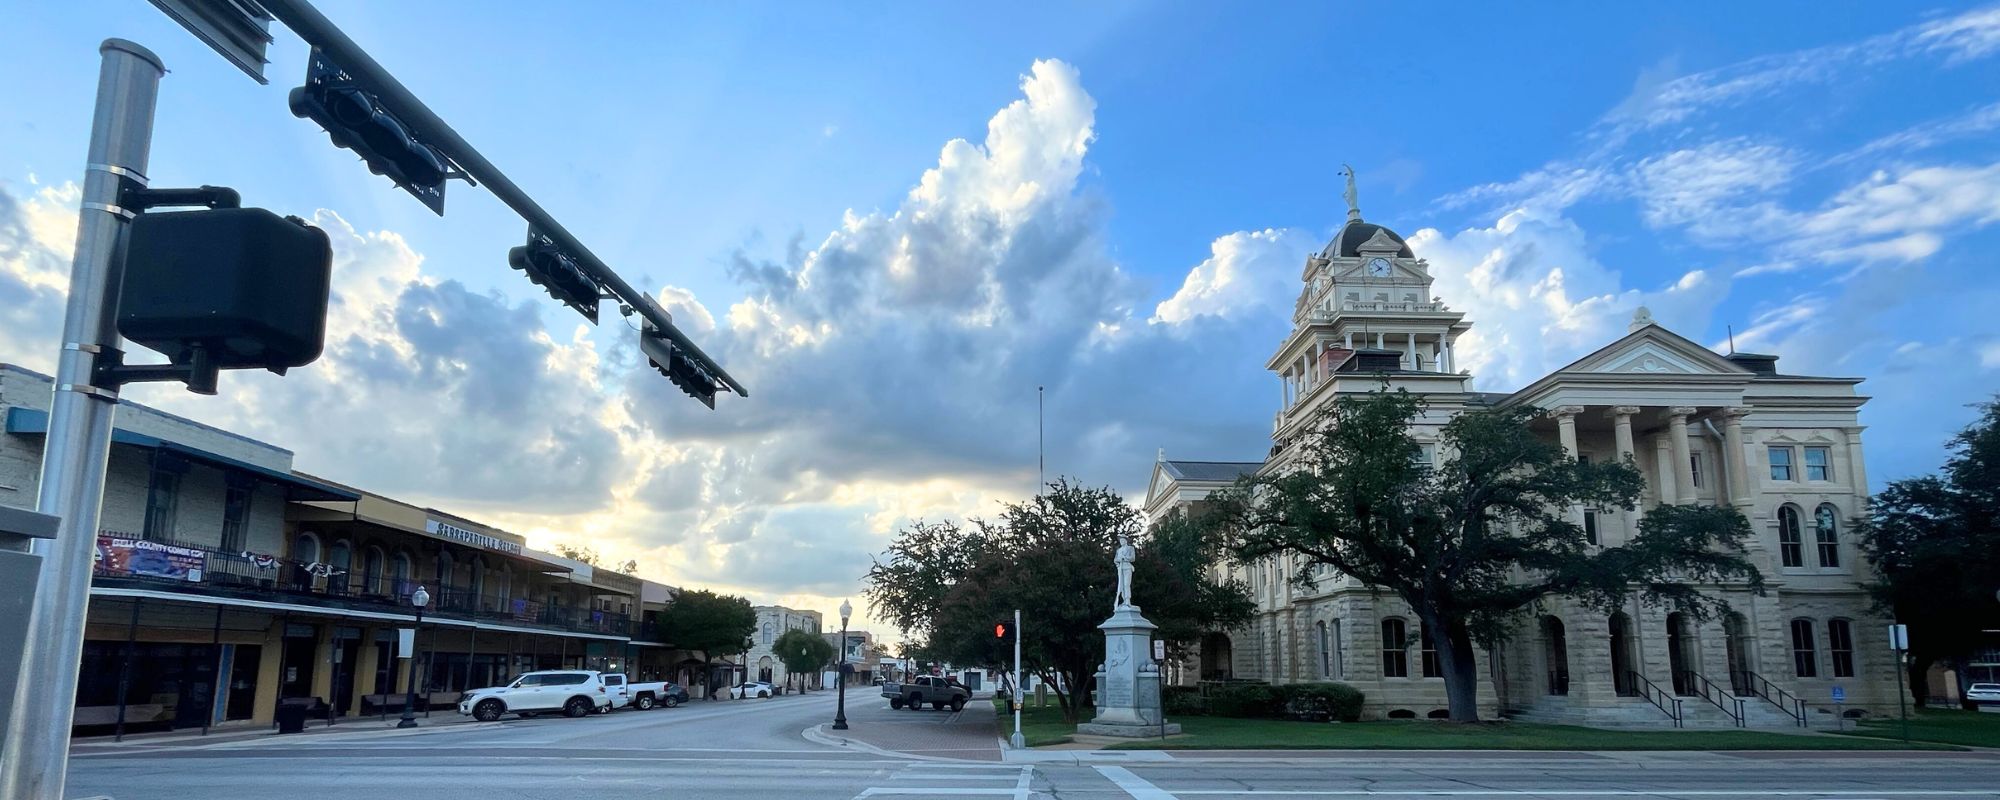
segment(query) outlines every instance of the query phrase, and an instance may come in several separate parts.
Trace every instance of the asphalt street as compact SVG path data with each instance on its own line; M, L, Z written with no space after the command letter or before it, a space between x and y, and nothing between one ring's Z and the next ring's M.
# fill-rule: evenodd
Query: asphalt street
M1039 751L1001 761L965 756L967 744L992 730L991 714L892 711L865 692L850 697L848 713L857 741L845 742L818 728L834 715L831 694L757 701L707 703L573 720L560 718L432 725L405 732L370 723L301 735L79 743L74 749L68 797L143 800L154 798L296 798L307 795L438 800L536 798L923 798L1162 800L1185 798L1437 797L1442 798L1829 798L2000 798L2000 753L1919 754L1611 753L1199 753Z

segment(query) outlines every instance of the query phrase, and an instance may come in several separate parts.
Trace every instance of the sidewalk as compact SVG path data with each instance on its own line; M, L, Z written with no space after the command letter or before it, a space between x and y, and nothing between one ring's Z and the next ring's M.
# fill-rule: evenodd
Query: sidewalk
M112 751L129 748L154 748L226 743L265 739L305 739L364 732L378 733L385 730L394 730L400 721L400 714L391 714L384 718L373 716L339 718L330 727L324 719L308 719L304 731L292 734L279 734L272 725L237 723L213 728L205 735L198 729L126 734L120 742L109 736L96 736L71 740L71 750L76 753ZM454 710L434 710L428 719L418 713L418 729L497 723L480 723L469 716L459 714Z

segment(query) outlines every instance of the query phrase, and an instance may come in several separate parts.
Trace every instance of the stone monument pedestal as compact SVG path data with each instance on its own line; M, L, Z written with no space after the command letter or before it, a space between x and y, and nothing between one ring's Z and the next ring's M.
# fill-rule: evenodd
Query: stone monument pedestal
M1096 715L1091 721L1077 725L1077 734L1132 738L1155 738L1180 733L1180 725L1165 721L1161 699L1161 674L1151 656L1152 633L1157 627L1141 615L1137 606L1118 607L1111 618L1098 626L1106 635L1106 659L1096 677Z

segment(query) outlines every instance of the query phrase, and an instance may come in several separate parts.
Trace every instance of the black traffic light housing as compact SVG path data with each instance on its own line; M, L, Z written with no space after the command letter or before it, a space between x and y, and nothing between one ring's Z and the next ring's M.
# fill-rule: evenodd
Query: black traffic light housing
M449 157L424 141L422 133L389 112L376 97L316 47L311 51L306 84L291 91L289 101L293 113L322 125L336 146L356 151L374 173L385 175L442 217L446 179L463 175L453 171Z
M322 352L330 289L331 251L328 235L296 217L283 217L263 209L238 207L237 192L221 187L157 190L131 186L121 193L121 205L138 213L157 206L206 205L206 210L135 214L127 233L116 323L121 336L168 356L170 365L125 365L118 350L100 354L94 383L110 388L134 381L181 380L195 393L215 394L217 374L221 369L267 369L278 373L314 362Z
M719 382L694 359L649 325L642 327L640 345L650 364L686 393L713 410Z
M514 269L523 271L535 284L544 288L551 296L576 310L593 324L597 324L602 291L597 282L587 275L576 261L565 253L547 237L531 228L526 245L509 249L508 264Z

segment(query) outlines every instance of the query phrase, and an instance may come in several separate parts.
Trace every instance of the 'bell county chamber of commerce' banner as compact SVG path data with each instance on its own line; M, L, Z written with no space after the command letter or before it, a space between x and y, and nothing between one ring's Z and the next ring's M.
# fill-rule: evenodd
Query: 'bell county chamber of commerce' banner
M143 576L200 582L206 565L206 553L200 550L173 546L137 539L101 535L97 538L96 571L101 574Z

